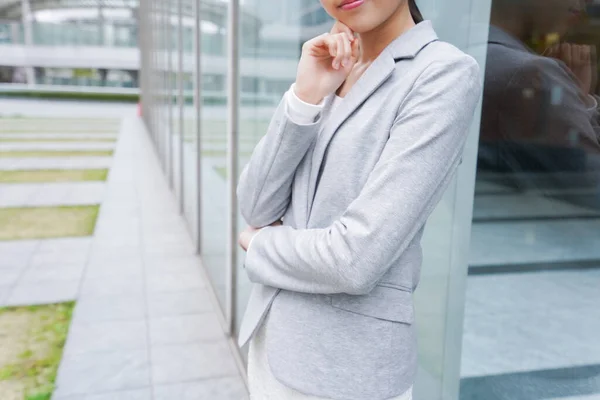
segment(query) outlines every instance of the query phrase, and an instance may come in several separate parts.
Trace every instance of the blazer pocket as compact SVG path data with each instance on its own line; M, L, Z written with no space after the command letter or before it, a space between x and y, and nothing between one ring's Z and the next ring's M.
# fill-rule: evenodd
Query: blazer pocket
M414 322L414 314L412 293L397 287L382 286L378 285L368 295L358 295L338 294L331 296L331 306L350 312L366 316L389 321L411 324Z

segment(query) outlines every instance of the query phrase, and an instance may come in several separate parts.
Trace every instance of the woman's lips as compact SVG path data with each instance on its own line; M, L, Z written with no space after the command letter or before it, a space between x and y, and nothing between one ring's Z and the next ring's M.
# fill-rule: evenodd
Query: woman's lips
M353 1L347 2L340 6L341 9L346 10L351 10L356 8L360 6L364 3L364 0L355 0Z

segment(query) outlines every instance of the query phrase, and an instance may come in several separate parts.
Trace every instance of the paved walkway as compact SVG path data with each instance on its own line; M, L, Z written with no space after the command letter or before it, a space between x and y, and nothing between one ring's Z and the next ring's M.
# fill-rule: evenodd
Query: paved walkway
M168 188L153 151L139 121L132 118L124 121L94 236L86 250L85 266L79 278L77 292L78 300L57 381L57 388L53 400L109 399L156 400L230 400L246 399L246 390L233 358L229 342L222 332L215 309L207 288L208 283L200 268L200 260L195 255L189 233L177 209L177 204ZM34 242L22 245L23 253L30 246L35 246Z
M6 116L27 115L25 116L33 115L36 117L45 117L54 118L58 116L82 118L98 118L102 119L111 118L120 118L136 114L136 105L131 103L120 103L100 101L79 101L75 100L53 101L42 99L23 99L7 98L5 99L0 99L0 114Z
M74 182L64 183L18 183L0 184L0 207L19 207L44 206L77 205L100 204L104 198L105 188L105 182Z
M60 302L75 299L89 254L92 238L80 238L9 241L0 241L0 306L11 305L25 305Z
M0 145L1 151L84 151L107 150L113 150L116 144L109 142L58 142L54 143L32 142L5 142Z
M66 158L60 157L33 158L14 158L4 157L0 158L0 170L26 170L49 169L87 169L108 168L111 166L113 158L108 156L96 156L92 157L70 157Z
M40 141L52 139L83 139L87 140L102 139L116 139L116 135L112 133L95 133L91 132L85 133L77 132L59 133L53 132L49 133L37 132L33 133L27 132L21 132L17 133L13 132L4 132L0 131L0 140L5 139L39 139Z

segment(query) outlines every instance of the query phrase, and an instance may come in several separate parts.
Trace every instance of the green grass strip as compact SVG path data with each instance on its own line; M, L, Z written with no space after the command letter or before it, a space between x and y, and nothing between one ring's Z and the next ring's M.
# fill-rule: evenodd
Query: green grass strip
M50 99L61 99L84 100L102 101L111 102L129 102L134 103L139 101L139 95L135 94L124 94L102 93L92 93L70 92L46 92L31 90L33 91L22 92L0 91L0 97Z
M111 156L114 152L111 150L94 150L78 151L72 150L74 151L0 151L0 158L31 158L38 157L42 158L51 157L83 157L106 156Z
M4 349L0 357L0 399L49 400L53 394L57 374L72 317L75 302L33 306L0 308L0 347Z
M17 183L40 182L70 182L93 181L105 181L108 174L108 169L76 169L72 170L58 169L55 170L50 169L46 170L0 170L0 183Z
M13 240L89 236L93 234L94 229L99 209L99 205L90 205L88 206L33 207L16 207L0 208L0 240Z

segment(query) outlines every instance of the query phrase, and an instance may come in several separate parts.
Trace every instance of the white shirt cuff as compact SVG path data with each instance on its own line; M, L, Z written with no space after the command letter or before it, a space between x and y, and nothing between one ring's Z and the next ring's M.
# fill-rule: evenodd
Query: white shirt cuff
M598 107L598 101L595 95L588 95L588 103L590 104L586 104L587 108L588 111L591 112L597 111Z
M293 122L299 125L304 125L313 124L315 120L323 108L323 102L317 105L307 103L298 98L294 91L294 83L292 85L286 94L286 102L288 115Z

